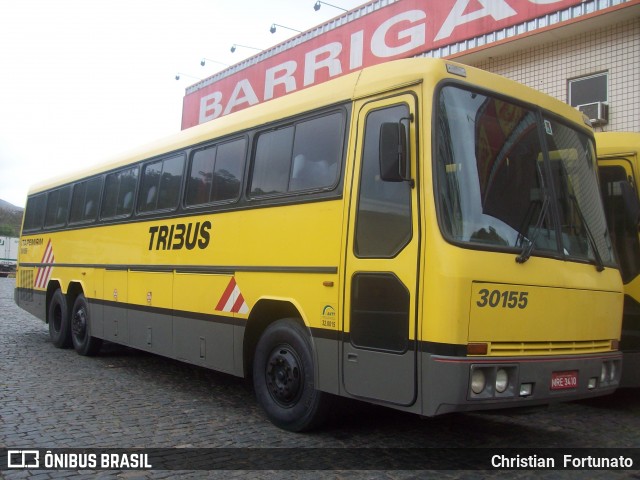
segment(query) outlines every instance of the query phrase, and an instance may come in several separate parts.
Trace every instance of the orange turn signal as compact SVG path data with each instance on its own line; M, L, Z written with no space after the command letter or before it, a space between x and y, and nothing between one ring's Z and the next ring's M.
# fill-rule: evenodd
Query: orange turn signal
M467 345L467 354L470 355L486 355L488 352L488 344L486 343L471 343Z

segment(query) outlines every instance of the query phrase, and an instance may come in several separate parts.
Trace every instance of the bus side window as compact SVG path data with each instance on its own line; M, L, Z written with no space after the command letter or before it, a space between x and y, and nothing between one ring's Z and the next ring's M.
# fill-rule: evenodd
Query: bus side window
M196 151L192 155L187 183L186 198L185 202L187 206L194 206L209 203L211 191L216 152L217 147L212 146Z
M45 214L46 198L46 194L39 194L28 199L25 212L24 227L24 231L35 231L42 228Z
M309 191L334 187L337 183L339 176L343 142L344 120L342 112L334 112L330 114L300 121L294 125L261 133L258 137L254 161L250 191L253 196Z
M215 164L213 172L213 182L210 201L221 201L234 200L239 197L246 156L246 139L240 139L221 144L218 146Z
M97 216L97 206L99 202L102 185L102 177L98 177L77 183L73 187L69 223L91 222L96 220Z
M66 223L69 203L70 187L68 186L49 192L47 199L47 205L45 219L45 227L52 227L64 225Z
M107 219L116 217L130 215L133 209L133 194L136 188L138 175L138 166L125 169L108 174L105 181L105 190L101 212L101 218Z
M250 193L255 196L287 193L288 187L294 127L290 126L273 131L264 132L258 136L253 168Z
M150 212L160 210L164 210L175 209L178 205L184 165L184 156L182 154L144 165L142 175L141 186L138 203L138 211L143 212Z
M397 123L409 116L409 107L404 104L401 104L373 111L367 114L362 156L362 170L360 178L354 252L359 258L391 258L403 249L412 237L411 208L411 187L409 182L396 182L382 181L380 169L380 136L382 123Z
M332 187L337 180L342 149L341 139L343 127L342 116L339 112L297 124L294 138L293 161L289 191L298 191Z
M193 153L187 179L186 195L185 204L190 207L214 202L235 200L239 197L246 154L246 138L242 138L204 148Z

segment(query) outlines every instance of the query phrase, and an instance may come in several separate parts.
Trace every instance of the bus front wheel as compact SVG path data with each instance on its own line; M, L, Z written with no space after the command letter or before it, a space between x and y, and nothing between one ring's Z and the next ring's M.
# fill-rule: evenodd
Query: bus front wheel
M70 325L66 298L60 289L57 289L51 298L49 304L47 317L48 321L50 338L55 347L62 348L67 348L71 346L72 342L71 338Z
M88 303L84 295L80 294L76 299L72 308L71 321L71 334L73 345L77 353L86 356L92 356L98 353L102 343L101 339L91 336L90 331L90 319Z
M277 426L286 430L297 432L309 430L318 426L325 420L328 401L327 394L316 390L315 385L313 357L309 335L299 323L292 319L283 319L275 322L266 329L257 344L253 366L253 383L258 401L271 421Z

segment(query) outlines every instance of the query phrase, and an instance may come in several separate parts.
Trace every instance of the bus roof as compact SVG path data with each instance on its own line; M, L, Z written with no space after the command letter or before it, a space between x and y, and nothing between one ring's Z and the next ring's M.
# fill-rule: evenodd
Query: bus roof
M572 107L543 93L504 77L475 68L440 59L424 58L411 58L383 63L271 100L187 129L111 158L104 162L75 173L33 185L29 191L30 195L120 167L238 132L307 111L400 88L404 85L419 83L428 84L432 89L444 78L460 80L483 89L505 94L554 112L577 123L582 124L582 114ZM460 66L456 73L449 73L446 65Z
M637 154L640 149L640 133L628 132L597 132L595 135L598 156L614 155L624 153L633 153Z

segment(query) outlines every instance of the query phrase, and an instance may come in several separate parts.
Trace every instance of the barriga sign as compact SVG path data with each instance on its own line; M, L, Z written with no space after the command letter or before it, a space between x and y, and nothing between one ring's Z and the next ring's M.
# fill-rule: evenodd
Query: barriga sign
M210 82L206 80L188 89L183 102L182 129L187 128L271 99L276 98L362 68L390 60L412 56L443 46L518 24L581 2L578 0L400 0L354 19L320 35L313 35L313 30L300 34L298 38L310 38L274 55L260 54L255 58L264 58L239 71L229 68L229 75L218 74L219 80ZM353 12L369 10L366 4Z

